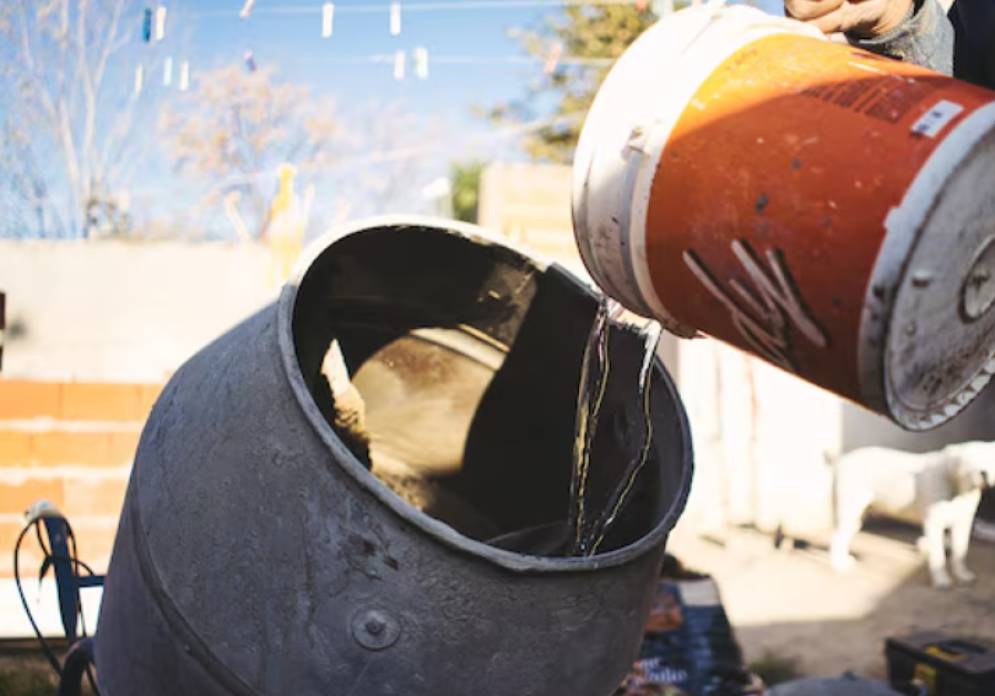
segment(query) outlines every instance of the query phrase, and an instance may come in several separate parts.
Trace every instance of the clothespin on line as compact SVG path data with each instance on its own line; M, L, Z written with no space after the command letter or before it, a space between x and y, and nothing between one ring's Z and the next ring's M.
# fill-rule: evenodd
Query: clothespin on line
M414 58L414 71L417 78L423 80L427 79L429 74L429 56L428 49L424 47L416 47L414 50L413 60Z
M154 37L157 42L162 41L165 35L165 28L167 13L167 9L164 5L160 5L156 8L155 15L155 24Z
M322 7L322 21L321 36L324 38L332 37L334 25L334 4L330 2L325 2Z

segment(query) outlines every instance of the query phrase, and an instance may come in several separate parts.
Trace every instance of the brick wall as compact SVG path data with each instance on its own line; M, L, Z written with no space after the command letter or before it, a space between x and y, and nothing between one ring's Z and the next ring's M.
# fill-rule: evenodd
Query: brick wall
M23 512L41 497L55 504L70 520L77 535L80 557L99 573L106 569L139 433L162 385L79 382L48 382L0 378L0 578L12 577L12 549L23 524ZM34 541L26 544L20 560L29 575L36 572L41 560Z

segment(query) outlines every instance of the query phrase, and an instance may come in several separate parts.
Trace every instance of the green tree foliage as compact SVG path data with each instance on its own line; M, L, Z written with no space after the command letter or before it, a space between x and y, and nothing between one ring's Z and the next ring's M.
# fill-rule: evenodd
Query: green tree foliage
M458 220L471 223L476 223L478 218L478 206L481 175L484 167L484 163L476 161L454 163L451 167L451 204L453 217Z
M540 161L567 163L571 161L584 117L600 85L614 60L644 31L656 21L656 16L647 5L643 6L630 5L570 6L549 17L540 29L520 33L521 44L527 53L545 63L546 69L542 78L530 86L522 99L513 103L497 105L488 114L494 121L541 122L542 126L529 132L524 143L530 157ZM568 61L558 62L551 60L558 46L564 57L590 59L590 63L578 65Z

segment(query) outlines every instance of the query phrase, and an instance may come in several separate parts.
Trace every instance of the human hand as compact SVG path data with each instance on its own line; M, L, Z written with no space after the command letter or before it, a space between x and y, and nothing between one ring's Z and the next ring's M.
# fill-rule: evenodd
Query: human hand
M826 34L842 32L861 38L871 38L882 35L896 28L910 12L914 0L785 0L785 13L789 16L815 26Z

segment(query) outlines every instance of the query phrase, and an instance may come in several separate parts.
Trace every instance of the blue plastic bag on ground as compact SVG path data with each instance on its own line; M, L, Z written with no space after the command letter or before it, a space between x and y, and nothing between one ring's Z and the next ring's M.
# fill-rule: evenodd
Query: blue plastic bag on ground
M717 585L711 577L683 571L672 557L664 565L647 622L646 631L639 656L626 680L617 692L617 696L669 696L683 694L690 696L747 696L763 694L763 683L745 670L741 653L720 598Z

